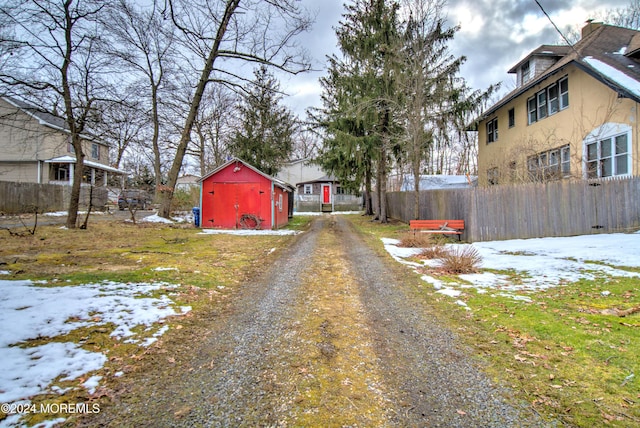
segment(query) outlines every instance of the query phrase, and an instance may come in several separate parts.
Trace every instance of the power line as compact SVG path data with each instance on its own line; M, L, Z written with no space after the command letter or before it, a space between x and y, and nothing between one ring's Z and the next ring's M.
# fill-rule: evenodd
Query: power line
M580 55L574 47L572 43L568 40L562 32L554 22L550 16L545 10L538 0L534 0L540 9L563 39L572 50L580 57Z

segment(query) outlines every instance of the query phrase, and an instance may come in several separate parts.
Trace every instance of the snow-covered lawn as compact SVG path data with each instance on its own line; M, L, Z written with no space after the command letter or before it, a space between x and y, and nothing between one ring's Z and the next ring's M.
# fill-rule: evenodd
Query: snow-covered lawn
M623 269L640 267L640 233L632 234L603 234L556 238L523 239L517 240L482 242L471 244L446 244L450 245L472 245L483 258L481 270L506 271L513 272L519 279L515 285L511 275L485 271L475 274L459 275L460 283L443 282L432 276L424 275L422 278L444 294L456 297L460 295L462 289L473 287L484 293L490 289L497 289L506 293L522 290L534 291L577 281L581 279L594 279L600 277L640 277L640 273ZM434 265L435 261L426 261L424 265L407 259L421 252L421 249L398 247L399 240L383 238L383 242L388 252L398 261L415 268L427 265Z
M102 367L107 360L107 355L82 349L81 343L47 340L44 344L29 346L28 341L33 339L56 338L81 327L114 325L111 336L123 341L148 346L168 329L157 324L167 317L191 311L189 307L177 307L168 295L176 286L163 283L131 283L105 282L73 286L56 283L48 284L0 279L0 359L2 366L0 373L0 403L27 404L31 396L46 393L65 393L52 383L55 379L73 380ZM0 422L0 427L20 426L20 415L13 415ZM91 393L98 386L100 378L95 375L82 385ZM133 332L135 326L142 326L147 329L140 335ZM165 293L158 297L152 297L151 293L157 296L159 291ZM0 271L5 275L10 272Z

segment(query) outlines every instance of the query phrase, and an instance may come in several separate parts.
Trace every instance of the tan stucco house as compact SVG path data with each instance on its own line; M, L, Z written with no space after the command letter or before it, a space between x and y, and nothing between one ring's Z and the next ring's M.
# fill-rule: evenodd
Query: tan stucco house
M24 182L48 184L72 185L76 159L67 125L63 119L22 101L9 97L0 97L0 181ZM83 183L106 187L110 176L122 177L125 172L109 166L109 147L106 143L86 134L83 141L85 153Z
M586 179L636 175L640 174L640 148L638 123L640 119L640 31L590 22L582 30L581 40L573 46L543 45L518 62L509 72L516 74L516 88L484 113L478 122L478 177L480 185L573 178Z

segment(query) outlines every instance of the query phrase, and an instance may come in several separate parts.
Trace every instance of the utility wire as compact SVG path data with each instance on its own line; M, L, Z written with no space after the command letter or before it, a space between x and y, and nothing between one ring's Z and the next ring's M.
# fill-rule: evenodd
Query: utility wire
M580 58L581 56L579 52L575 49L573 44L568 40L562 32L557 26L549 15L545 10L538 0L534 0L540 9L563 39L567 44L576 54Z

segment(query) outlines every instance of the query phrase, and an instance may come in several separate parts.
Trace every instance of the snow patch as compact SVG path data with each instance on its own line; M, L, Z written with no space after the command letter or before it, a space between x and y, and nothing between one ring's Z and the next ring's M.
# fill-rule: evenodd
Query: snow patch
M110 335L119 339L123 338L146 346L150 344L131 330L136 326L143 325L150 331L152 326L169 316L184 314L190 311L191 307L176 307L173 301L165 295L158 297L148 297L152 292L169 291L178 286L165 283L122 283L106 281L99 283L70 286L41 286L29 280L16 281L0 280L0 327L0 356L4 368L0 372L0 403L29 403L29 397L45 393L63 394L66 390L51 384L55 379L74 380L89 372L101 369L107 360L106 356L99 352L91 352L81 348L79 344L66 342L55 342L34 346L29 345L30 339L58 337L81 327L114 324L114 328ZM83 384L92 395L99 382L100 376L93 376ZM20 425L20 414L3 419L0 426L11 426ZM170 328L165 324L151 336L154 341Z
M447 244L447 247L454 245L468 245L474 247L483 259L482 268L503 271L512 271L519 277L517 283L513 283L510 276L486 271L474 274L459 275L460 283L442 282L428 275L422 274L421 278L432 286L442 294L459 297L451 291L472 287L481 292L499 290L504 295L526 303L532 300L528 297L512 294L517 291L538 291L584 279L591 280L603 277L640 277L640 273L622 269L622 267L640 268L640 233L626 234L619 233L576 236L572 237L559 237L483 242L468 244ZM433 261L426 261L421 264L406 259L420 253L421 249L398 247L399 241L394 239L382 238L385 249L397 261L413 268L438 265Z

